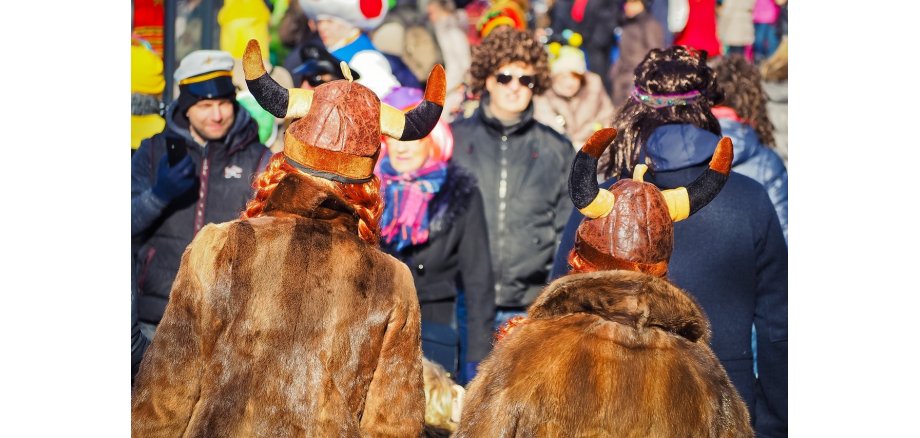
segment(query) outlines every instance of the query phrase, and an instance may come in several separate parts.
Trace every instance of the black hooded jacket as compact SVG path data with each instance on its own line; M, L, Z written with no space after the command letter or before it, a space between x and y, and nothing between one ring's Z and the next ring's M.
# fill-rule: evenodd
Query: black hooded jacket
M234 122L223 141L210 141L203 147L197 144L191 136L187 118L177 112L175 102L167 111L165 130L142 142L136 153L132 155L131 178L132 250L136 259L133 268L139 317L142 322L158 324L168 301L171 287L179 267L182 254L197 232L207 223L221 223L238 218L246 203L253 195L253 179L265 168L271 155L271 151L259 142L257 125L246 110L235 104ZM199 182L190 190L166 205L151 192L156 182L158 165L165 154L167 134L184 144L194 164Z

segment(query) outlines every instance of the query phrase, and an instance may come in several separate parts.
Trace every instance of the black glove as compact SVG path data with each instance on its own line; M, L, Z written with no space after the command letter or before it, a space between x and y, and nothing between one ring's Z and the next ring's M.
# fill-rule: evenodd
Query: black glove
M169 167L168 162L168 155L164 155L159 162L157 172L157 179L152 191L155 196L168 203L192 188L195 184L197 178L194 164L188 155L173 167Z

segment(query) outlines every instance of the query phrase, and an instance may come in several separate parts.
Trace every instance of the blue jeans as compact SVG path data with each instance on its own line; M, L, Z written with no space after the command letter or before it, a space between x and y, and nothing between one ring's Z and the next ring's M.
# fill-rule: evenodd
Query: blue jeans
M779 44L779 39L776 28L773 24L765 23L754 23L755 31L754 52L755 60L759 61L767 58L773 54Z

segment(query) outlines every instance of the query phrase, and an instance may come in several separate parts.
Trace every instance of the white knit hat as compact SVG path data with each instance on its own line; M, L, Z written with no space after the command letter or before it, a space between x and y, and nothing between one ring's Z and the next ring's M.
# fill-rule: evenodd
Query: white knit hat
M583 75L587 70L584 52L579 48L565 45L559 48L558 56L550 56L550 72L552 76L560 73L576 73Z

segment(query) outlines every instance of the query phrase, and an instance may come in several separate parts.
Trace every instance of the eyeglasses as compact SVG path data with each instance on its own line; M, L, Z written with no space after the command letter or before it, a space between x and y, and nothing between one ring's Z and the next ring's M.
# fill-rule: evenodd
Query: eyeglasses
M535 85L535 75L520 75L516 77L520 85L528 88L529 89L533 89ZM506 73L500 73L496 75L496 79L498 83L503 85L508 86L515 77L510 74Z

